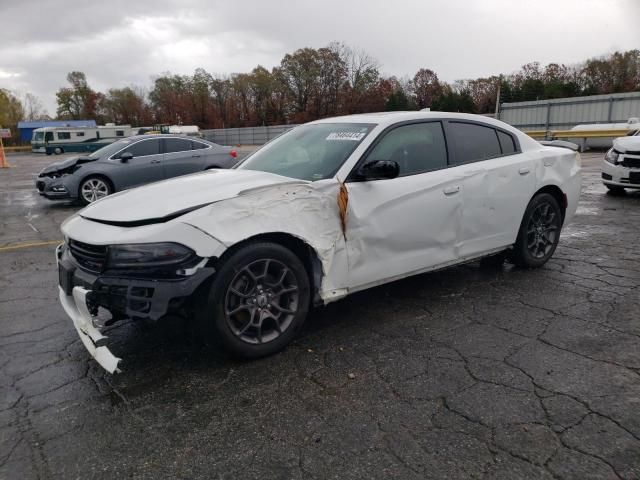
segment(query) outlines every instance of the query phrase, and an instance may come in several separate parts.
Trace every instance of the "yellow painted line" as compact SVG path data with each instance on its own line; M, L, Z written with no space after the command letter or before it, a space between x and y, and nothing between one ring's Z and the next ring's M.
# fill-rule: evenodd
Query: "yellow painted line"
M28 248L47 246L56 245L62 243L62 240L52 240L54 241L36 242L32 242L10 245L0 247L0 252L5 251L10 251Z

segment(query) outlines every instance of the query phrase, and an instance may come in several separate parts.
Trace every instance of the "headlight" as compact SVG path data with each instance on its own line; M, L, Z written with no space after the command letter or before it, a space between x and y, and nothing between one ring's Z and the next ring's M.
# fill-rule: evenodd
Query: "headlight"
M113 245L108 247L108 268L160 267L167 266L179 265L195 258L195 253L187 247L176 243L152 243L146 244Z
M619 155L612 147L605 155L604 159L608 162L616 166Z

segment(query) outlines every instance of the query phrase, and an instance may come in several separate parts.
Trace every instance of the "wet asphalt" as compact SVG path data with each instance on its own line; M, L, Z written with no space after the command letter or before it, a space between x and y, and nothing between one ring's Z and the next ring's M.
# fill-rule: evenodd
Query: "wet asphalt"
M184 318L168 318L156 324L124 322L110 328L110 347L125 360L123 373L109 376L90 358L58 303L53 241L60 240L59 224L79 208L73 204L48 202L33 190L33 175L53 158L33 155L10 155L14 168L0 171L0 479L98 478L323 479L373 478L640 479L640 192L618 197L608 196L599 181L600 153L584 154L584 185L577 217L564 232L554 258L541 270L486 267L475 263L404 280L363 292L312 313L299 339L282 353L254 362L239 362L222 353L199 348Z

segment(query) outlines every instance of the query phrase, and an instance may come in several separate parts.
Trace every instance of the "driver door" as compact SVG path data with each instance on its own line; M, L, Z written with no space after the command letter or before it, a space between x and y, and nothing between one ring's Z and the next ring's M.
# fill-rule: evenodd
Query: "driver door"
M117 154L114 158L117 162L120 162L120 167L113 176L114 182L117 190L129 188L157 181L164 179L163 161L163 155L161 152L160 138L151 138L136 142ZM119 160L124 153L131 153L134 157L125 161Z
M448 168L448 158L442 123L437 120L399 125L384 133L359 165L378 160L388 160L397 162L399 166L399 176L395 178L368 181L355 179L348 182L347 187L349 194L346 240L349 266L349 288L361 288L450 262L457 258L457 246L460 236L460 221L462 210L462 177L456 168Z

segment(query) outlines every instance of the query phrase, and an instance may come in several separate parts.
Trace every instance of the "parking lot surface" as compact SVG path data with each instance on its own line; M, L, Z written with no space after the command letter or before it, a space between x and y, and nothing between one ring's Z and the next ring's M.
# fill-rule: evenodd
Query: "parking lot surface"
M123 373L109 376L90 358L58 303L54 242L60 240L59 224L79 207L40 199L33 189L33 175L53 157L29 155L9 156L14 167L0 173L0 478L292 478L443 478L640 479L640 193L611 197L599 182L601 153L583 154L584 181L580 207L572 225L565 229L554 258L541 270L487 267L475 263L388 284L314 311L299 339L282 353L247 363L197 347L186 320L171 317L154 325L126 322L110 327L110 347L123 358Z

